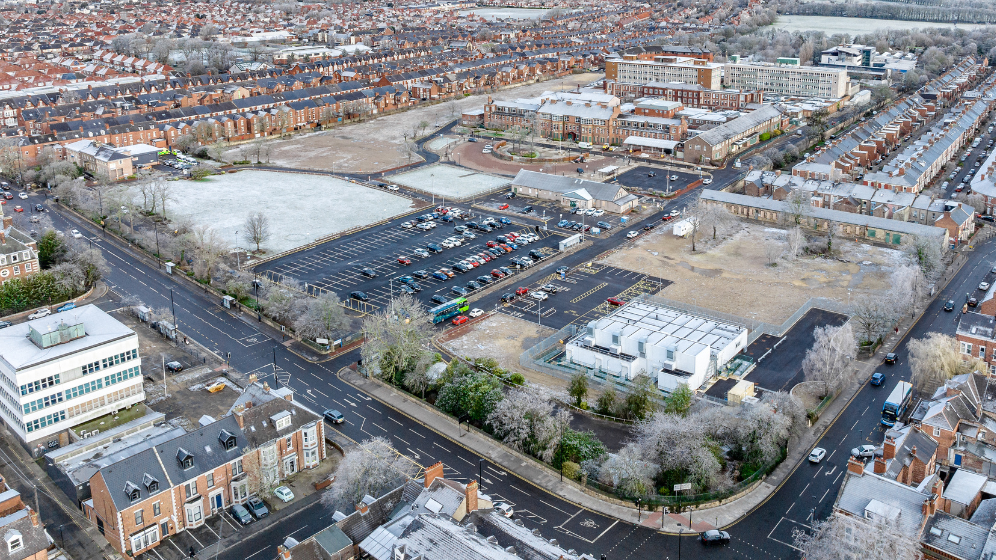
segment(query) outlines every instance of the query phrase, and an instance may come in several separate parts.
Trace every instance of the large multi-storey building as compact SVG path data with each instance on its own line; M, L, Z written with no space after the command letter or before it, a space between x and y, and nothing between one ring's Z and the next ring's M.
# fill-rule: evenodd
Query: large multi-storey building
M12 432L29 446L55 447L69 442L67 429L102 415L122 409L144 400L137 334L93 304L78 308L0 330L0 416Z
M705 89L720 90L723 65L696 58L669 56L660 56L651 61L641 60L634 55L625 55L621 58L609 59L605 60L605 79L624 83L647 84L651 82L678 82L701 85Z
M647 97L659 98L668 101L677 102L688 108L702 108L718 110L741 110L752 104L760 104L763 100L763 92L759 90L708 89L698 84L690 84L679 82L652 82L644 84L615 82L607 80L604 84L606 93L612 94L625 100Z
M848 95L850 90L850 80L845 69L790 65L751 63L726 63L723 78L723 85L728 88L741 89L759 89L765 92L783 95L804 96L838 99Z

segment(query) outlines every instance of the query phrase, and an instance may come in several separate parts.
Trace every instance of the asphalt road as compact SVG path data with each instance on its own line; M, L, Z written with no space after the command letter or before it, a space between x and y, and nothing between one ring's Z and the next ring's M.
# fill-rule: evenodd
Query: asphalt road
M335 371L356 359L356 352L322 364L311 364L295 356L249 321L234 317L204 292L184 282L178 282L114 244L103 239L91 224L70 223L53 211L52 219L58 229L80 228L102 249L111 269L106 280L118 294L138 296L146 305L167 306L172 288L180 330L220 354L231 352L233 366L244 373L257 372L262 380L274 375L273 357L275 352L276 367L290 374L290 384L300 399L319 410L332 406L344 411L349 419L340 429L356 441L373 436L388 436L400 450L425 465L443 460L448 477L465 481L477 476L478 458L443 435L425 429L416 422L385 407L337 379ZM898 379L910 377L904 344L899 347L899 362L885 370L890 375L884 388L865 387L853 399L819 444L828 450L828 457L821 466L800 464L779 490L745 519L729 528L734 540L728 547L701 549L686 536L686 551L695 550L695 557L740 558L788 558L797 555L790 545L792 528L805 528L813 509L820 518L829 513L843 474L848 450L862 442L881 443L879 412L885 396ZM613 558L676 558L677 537L660 535L649 529L620 522L580 508L536 488L491 464L484 469L484 490L496 498L512 503L527 527L539 529L547 538L556 538L565 547ZM919 337L931 331L953 332L955 315L941 311L944 299L962 300L986 275L996 255L991 241L973 251L961 274L940 295L914 327L910 336ZM320 526L318 511L313 515L297 515L271 530L253 533L250 529L238 544L220 553L219 558L240 559L272 557L280 534L303 535ZM564 258L564 264L576 266L612 243L600 240L595 246ZM41 199L33 194L30 205Z

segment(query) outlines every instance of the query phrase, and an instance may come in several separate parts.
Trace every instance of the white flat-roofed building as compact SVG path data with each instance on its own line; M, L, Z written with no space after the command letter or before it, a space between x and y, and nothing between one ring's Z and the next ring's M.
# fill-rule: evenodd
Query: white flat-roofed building
M850 80L845 69L810 66L782 65L766 63L726 63L722 80L725 87L739 89L758 89L766 92L787 95L797 95L839 99L850 94Z
M566 344L566 356L571 362L628 380L643 372L655 379L659 389L670 392L683 384L696 391L718 368L723 366L747 345L748 332L745 327L721 322L646 302L640 301L625 305L610 315L589 323L584 331Z
M67 429L105 414L122 409L144 400L137 334L129 328L94 305L88 305L0 330L0 417L19 438L32 446L36 443L47 446L50 441L57 440L61 446L68 443Z

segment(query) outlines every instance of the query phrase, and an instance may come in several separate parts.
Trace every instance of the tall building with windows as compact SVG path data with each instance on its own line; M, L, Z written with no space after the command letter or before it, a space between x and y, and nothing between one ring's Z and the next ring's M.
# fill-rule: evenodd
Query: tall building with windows
M96 306L87 305L67 311L0 330L0 417L13 433L29 446L52 448L69 443L68 429L89 420L130 406L144 400L137 334Z
M725 66L722 82L725 88L758 90L772 94L840 99L850 93L850 80L845 69L794 65L790 64L750 63L732 63Z

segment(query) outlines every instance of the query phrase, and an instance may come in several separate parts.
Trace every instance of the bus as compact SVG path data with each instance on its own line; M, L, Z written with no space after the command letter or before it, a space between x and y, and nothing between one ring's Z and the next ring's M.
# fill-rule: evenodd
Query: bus
M461 313L466 313L469 309L469 304L467 298L458 298L430 309L429 312L431 314L433 323L437 324L442 322Z
M890 394L883 406L881 424L888 426L894 426L897 421L904 413L910 404L912 399L912 385L904 381L900 381Z

